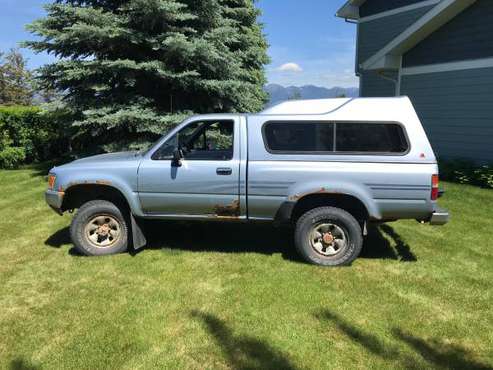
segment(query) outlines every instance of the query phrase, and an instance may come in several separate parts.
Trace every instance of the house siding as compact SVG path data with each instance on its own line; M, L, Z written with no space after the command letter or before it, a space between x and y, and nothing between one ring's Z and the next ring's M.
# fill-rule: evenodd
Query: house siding
M421 2L424 0L391 0L393 1L385 0L367 0L360 8L360 16L363 17L369 16L383 12L406 6Z
M493 97L491 93L493 85L493 68L483 68L457 71L402 76L401 83L401 93L410 97L423 124L431 142L439 158L467 158L482 162L493 162Z
M372 71L373 72L363 72L360 76L360 97L386 97L395 96L396 88L396 84L389 80L382 77L376 73ZM386 72L385 75L386 76L397 81L398 75L397 71L393 72Z
M408 67L449 62L463 60L469 60L493 57L493 0L478 0L477 2L421 42L403 56L403 66Z
M365 61L376 53L397 36L414 23L426 13L435 6L428 6L420 8L366 22L358 23L358 29L357 66L357 70L359 70L359 65Z

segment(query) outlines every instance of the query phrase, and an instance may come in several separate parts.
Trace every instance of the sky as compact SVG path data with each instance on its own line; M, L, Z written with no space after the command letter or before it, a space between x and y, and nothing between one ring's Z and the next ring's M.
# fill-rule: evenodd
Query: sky
M259 0L258 5L263 13L261 20L264 24L264 31L270 44L269 53L272 62L266 68L269 83L275 83L285 86L315 85L325 87L358 87L358 82L354 72L356 26L335 17L336 10L343 4L345 0ZM0 0L0 50L5 51L32 37L25 29L25 25L44 15L42 6L48 0ZM44 54L35 54L28 50L23 50L24 55L29 59L29 67L36 68L54 60L51 56Z

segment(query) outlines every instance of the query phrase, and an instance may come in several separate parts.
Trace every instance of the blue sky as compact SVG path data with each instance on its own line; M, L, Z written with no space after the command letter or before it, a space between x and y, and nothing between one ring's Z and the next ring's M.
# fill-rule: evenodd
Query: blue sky
M270 46L269 53L273 62L267 68L269 82L278 83L285 86L292 85L300 86L309 84L327 87L339 86L344 87L357 87L358 81L354 74L355 36L355 26L333 16L337 9L345 0L261 0L257 3L263 12L262 19ZM24 25L43 15L42 6L47 0L0 0L0 50L4 51L31 37L25 30ZM53 60L49 55L36 55L25 49L24 54L28 57L30 67L35 68Z

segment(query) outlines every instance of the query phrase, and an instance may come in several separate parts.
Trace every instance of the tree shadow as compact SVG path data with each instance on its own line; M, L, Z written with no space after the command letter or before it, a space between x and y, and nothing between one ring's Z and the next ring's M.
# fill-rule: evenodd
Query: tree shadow
M274 348L264 341L250 336L240 336L234 335L231 329L226 325L224 321L211 314L201 312L197 311L193 311L190 315L203 321L209 332L214 338L216 342L221 348L229 363L229 366L233 369L276 369L291 370L296 368L282 353Z
M427 341L404 332L399 329L394 329L392 332L395 337L406 343L424 358L428 362L436 366L452 369L463 370L461 369L480 370L493 369L493 367L483 363L476 361L470 351L460 346L443 342L435 338Z
M395 328L391 331L393 337L408 346L424 359L431 367L436 367L461 370L463 369L480 370L493 369L493 367L475 360L473 354L469 351L461 346L449 344L435 338L427 340L416 337L408 333L404 333L401 329ZM338 329L353 341L373 354L385 360L392 360L400 362L404 368L419 368L414 358L403 353L398 346L394 345L390 346L381 342L377 336L363 331L336 314L327 309L323 309L321 312L313 314L321 321L330 322L335 324Z
M402 262L417 262L417 256L412 252L410 247L394 229L390 225L384 224L379 225L370 225L368 228L368 235L366 236L361 256L363 258L389 259L398 260Z
M22 358L17 358L13 360L12 360L9 367L10 370L38 370L42 368L39 366L33 365L28 361Z

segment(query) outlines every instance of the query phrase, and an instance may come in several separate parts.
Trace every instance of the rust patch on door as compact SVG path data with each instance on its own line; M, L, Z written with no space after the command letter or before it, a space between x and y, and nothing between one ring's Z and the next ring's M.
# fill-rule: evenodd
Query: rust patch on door
M239 200L235 200L229 205L224 206L222 205L216 205L214 208L214 214L218 217L236 218L240 216L240 202Z

